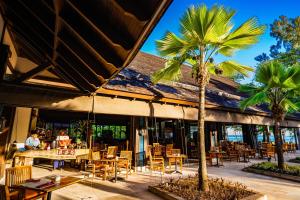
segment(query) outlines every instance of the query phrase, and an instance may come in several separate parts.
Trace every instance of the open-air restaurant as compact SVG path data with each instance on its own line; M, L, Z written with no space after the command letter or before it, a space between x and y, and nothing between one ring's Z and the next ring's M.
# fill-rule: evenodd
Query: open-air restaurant
M0 0L0 200L35 199L212 199L268 199L258 187L258 193L253 186L261 181L270 191L264 189L268 195L275 191L279 178L300 183L299 153L300 145L300 113L298 108L300 87L295 77L300 77L300 71L296 68L298 60L284 69L285 59L269 59L257 65L256 70L232 61L216 64L212 56L220 54L226 57L233 51L245 49L254 44L267 29L257 21L249 21L234 30L231 22L234 12L221 6L188 6L180 21L179 33L168 32L160 41L156 38L157 55L150 54L143 46L170 17L179 1L166 0L124 1L120 0L104 1L77 1L73 0L51 1ZM250 71L258 84L251 83L244 85L237 74L244 75ZM296 185L290 199L298 199ZM242 181L244 186L225 180ZM285 79L277 77L280 73L290 77ZM261 74L269 72L276 78ZM264 176L272 176L272 182ZM228 77L232 70L237 72ZM261 76L270 80L262 81ZM261 174L255 177L251 173Z

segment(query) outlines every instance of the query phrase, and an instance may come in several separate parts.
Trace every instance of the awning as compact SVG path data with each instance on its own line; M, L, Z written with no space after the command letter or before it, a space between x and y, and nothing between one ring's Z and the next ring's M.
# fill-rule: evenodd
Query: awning
M130 63L151 31L170 4L173 0L133 0L129 1L123 0L92 0L88 1L72 0L4 0L0 2L2 16L7 23L10 39L18 57L17 66L9 66L11 71L13 71L12 75L6 76L5 79L15 83L20 83L25 82L34 77L38 80L43 80L56 82L60 84L71 84L81 91L88 93L95 91ZM28 63L34 63L35 67L25 68ZM43 83L35 81L38 85Z
M94 113L103 114L153 117L175 119L180 119L196 121L198 117L198 109L193 107L179 105L173 104L173 105L155 102L137 100L126 98L120 98L113 96L89 96L71 93L64 91L36 88L25 86L5 86L0 88L0 104L6 104L24 107L34 107L44 109L73 111L80 112L89 112L94 111ZM221 110L217 108L206 108L206 113L205 120L208 121L229 123L244 124L273 125L273 120L270 116L264 115L259 115L251 113L245 113ZM300 120L293 118L288 118L282 122L282 126L291 127L300 127Z

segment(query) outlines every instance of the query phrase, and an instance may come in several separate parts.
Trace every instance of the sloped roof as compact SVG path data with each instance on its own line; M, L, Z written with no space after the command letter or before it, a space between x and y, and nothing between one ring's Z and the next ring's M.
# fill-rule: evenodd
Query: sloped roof
M194 102L198 102L198 87L191 75L191 68L186 65L182 65L182 77L179 82L159 83L154 86L151 82L150 78L153 73L163 67L165 62L163 58L142 52L139 52L133 61L129 65L129 66L120 72L118 76L111 80L109 82L104 88L148 95L184 100ZM246 95L238 91L238 84L232 80L224 77L216 77L212 76L210 82L207 87L206 94L206 103L222 107L231 108L238 108L238 102ZM257 110L263 111L261 110L257 108Z
M28 71L9 65L10 71L17 71L7 80L16 83L24 82L38 74L41 76L42 71L49 70L48 75L44 74L47 79L50 72L59 81L71 84L83 92L89 93L94 92L116 74L130 63L148 35L173 0L146 0L142 1L138 0L129 1L121 0L101 0L87 1L65 0L56 1L50 0L42 0L38 1L26 0L4 0L0 2L0 9L1 15L5 21L15 50L18 56L29 60L37 66Z
M181 100L198 103L198 87L191 75L191 68L186 65L182 65L182 77L178 82L160 83L153 85L150 79L151 75L156 71L164 67L166 60L163 58L143 52L139 52L127 68L123 69L116 77L108 82L103 88L114 90L147 95L155 96L158 101L161 98L168 98ZM234 110L237 112L241 112L239 106L239 102L248 96L238 90L239 84L229 78L218 76L212 76L206 90L206 105L210 105L216 108L219 108L223 110ZM248 108L246 111L252 113L262 113L270 115L271 114L266 105L261 105ZM300 118L300 113L295 113L287 117L299 120Z

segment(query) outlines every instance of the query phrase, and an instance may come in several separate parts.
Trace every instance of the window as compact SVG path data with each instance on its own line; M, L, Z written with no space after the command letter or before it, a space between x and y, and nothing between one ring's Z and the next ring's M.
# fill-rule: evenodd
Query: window
M243 138L242 127L241 125L232 125L228 126L225 126L225 130L227 138L228 141L239 142L243 142Z
M93 136L99 139L103 139L108 137L113 139L116 140L126 140L127 137L126 132L127 132L127 128L126 126L112 125L93 125Z

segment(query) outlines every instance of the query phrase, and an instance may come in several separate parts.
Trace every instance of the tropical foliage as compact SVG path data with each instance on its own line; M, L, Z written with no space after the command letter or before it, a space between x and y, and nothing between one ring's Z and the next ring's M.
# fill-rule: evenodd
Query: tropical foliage
M204 123L205 109L205 89L211 75L219 75L232 77L239 73L245 75L253 69L232 60L225 61L220 63L215 63L213 59L215 55L220 54L224 56L232 56L238 50L245 49L254 44L258 41L258 37L264 32L265 27L258 24L258 21L255 17L248 20L235 29L233 24L232 19L235 14L234 10L225 8L222 6L215 6L208 8L204 5L199 6L193 6L189 8L180 20L180 29L178 34L167 32L163 38L157 41L157 49L161 56L165 57L167 61L164 68L156 72L152 77L152 81L156 83L160 80L178 80L181 76L181 64L186 63L192 67L192 75L198 83L199 89L199 103L198 126L199 139L198 146L200 154L199 157L199 189L208 191L205 149Z
M281 138L281 134L279 130L280 124L284 119L287 113L291 113L300 110L300 103L299 99L300 89L300 65L295 65L287 67L277 61L268 61L259 65L257 71L255 75L255 83L241 86L240 90L249 94L251 96L241 102L241 108L245 109L250 106L264 104L268 105L275 123L274 134L278 158L278 166L280 169L284 169L284 163L282 149L281 145L282 143Z
M250 166L250 168L258 169L268 171L281 173L290 175L299 176L300 176L300 166L294 166L286 165L284 170L283 171L280 169L278 167L275 163L269 162L261 162L263 163L258 163Z
M271 58L278 59L286 65L292 65L300 61L300 16L293 18L289 18L285 16L280 16L279 19L274 20L274 21L270 26L271 31L270 34L271 37L275 38L277 44L270 46L270 54L263 53L255 58L256 61L261 62L267 61Z

